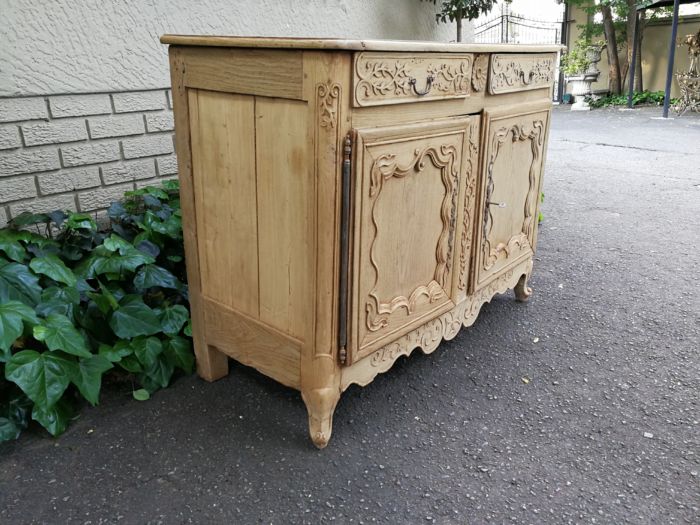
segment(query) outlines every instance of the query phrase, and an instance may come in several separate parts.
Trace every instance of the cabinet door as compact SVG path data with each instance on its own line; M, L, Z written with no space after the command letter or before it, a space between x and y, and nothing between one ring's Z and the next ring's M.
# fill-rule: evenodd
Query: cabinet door
M455 306L457 290L455 276L457 225L462 216L459 210L460 195L463 191L463 159L467 151L470 130L477 129L470 124L479 117L458 117L411 125L356 130L355 138L354 241L349 364L367 355L387 343Z
M472 292L487 285L494 279L533 254L536 240L540 190L551 104L547 103L495 112L485 112L482 171L478 214L481 218L481 227L477 229L477 242L475 254L475 277L472 282Z

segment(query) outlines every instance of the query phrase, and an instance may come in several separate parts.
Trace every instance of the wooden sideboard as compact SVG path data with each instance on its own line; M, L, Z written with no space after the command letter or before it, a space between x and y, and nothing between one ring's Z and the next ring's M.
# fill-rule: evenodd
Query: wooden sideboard
M308 409L311 440L321 448L330 440L333 411L342 392L351 384L367 385L377 374L387 371L397 359L419 347L427 354L474 322L483 303L511 288L522 302L532 294L527 285L537 239L537 222L558 46L467 45L414 42L182 36L166 35L161 39L169 48L182 209L195 349L200 377L212 381L228 374L227 355L300 392Z

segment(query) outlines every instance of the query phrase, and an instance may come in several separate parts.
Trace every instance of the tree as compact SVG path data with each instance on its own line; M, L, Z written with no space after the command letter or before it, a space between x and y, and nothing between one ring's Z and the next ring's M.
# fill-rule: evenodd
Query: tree
M600 8L603 19L603 24L609 68L609 90L614 94L620 94L622 90L622 85L618 49L617 39L611 6L605 2L600 2Z
M442 0L441 6L441 10L436 16L436 20L443 23L452 22L456 22L457 30L457 42L462 42L462 22L464 19L471 20L478 18L481 14L487 14L497 4L498 0ZM438 0L421 0L431 2L436 5ZM511 0L504 0L505 3L510 3Z
M589 39L602 33L605 37L609 68L610 91L615 94L621 93L627 80L631 61L636 9L637 0L566 0L569 4L579 6L590 15L598 13L602 16L602 24L597 24L590 21L585 25L585 36ZM641 11L637 40L638 44L637 51L639 57L641 53L641 44L646 23L645 11ZM635 80L635 90L639 91L643 90L641 61L641 57L636 63ZM670 13L670 8L657 8L650 12L650 19Z

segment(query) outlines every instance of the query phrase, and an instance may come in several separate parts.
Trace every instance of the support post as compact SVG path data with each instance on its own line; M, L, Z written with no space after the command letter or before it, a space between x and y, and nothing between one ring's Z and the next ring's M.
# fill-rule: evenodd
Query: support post
M678 26L679 6L680 0L674 0L672 27L669 50L669 54L667 74L665 90L665 94L663 112L663 117L668 119L670 100L671 88L673 76L676 43Z
M635 11L635 21L632 42L633 47L630 67L628 96L627 105L628 109L633 107L633 97L636 65L638 45L637 42L639 35L640 14L639 11Z

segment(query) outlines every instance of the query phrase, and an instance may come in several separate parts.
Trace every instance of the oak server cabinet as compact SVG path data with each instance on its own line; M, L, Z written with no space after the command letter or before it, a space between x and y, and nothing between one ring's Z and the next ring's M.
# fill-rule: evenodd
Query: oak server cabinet
M169 46L177 148L194 341L199 374L210 382L228 374L227 355L300 392L308 409L311 440L322 448L331 437L333 411L342 392L352 383L364 385L418 347L427 353L474 321L483 303L513 287L517 299L526 300L531 292L527 285L536 244L538 209L558 46L465 45L412 42L208 37L166 35L160 40Z

